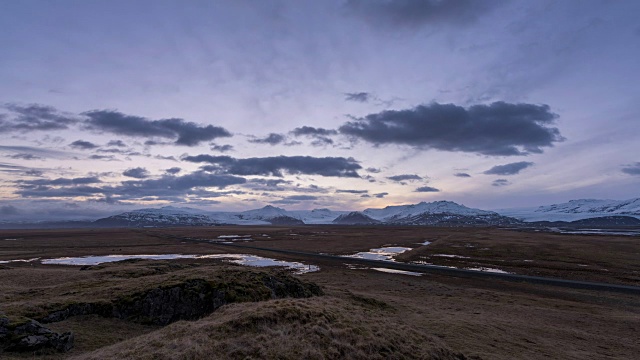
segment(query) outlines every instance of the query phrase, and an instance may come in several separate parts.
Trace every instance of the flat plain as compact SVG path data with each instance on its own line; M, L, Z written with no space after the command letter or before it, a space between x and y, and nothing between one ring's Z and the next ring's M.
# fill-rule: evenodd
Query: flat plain
M68 352L41 351L28 353L0 352L2 358L34 358L49 359L72 358L167 358L339 358L528 359L551 358L576 359L634 359L640 351L640 295L577 289L502 280L461 277L426 272L419 276L383 272L334 260L229 246L221 242L265 248L338 255L350 255L372 249L392 246L411 248L395 257L396 261L426 263L460 268L489 269L516 274L640 286L640 238L624 236L569 235L490 228L368 227L344 226L252 227L224 227L54 230L7 230L0 232L0 262L19 259L30 261L0 263L0 314L18 322L28 319L40 319L73 303L100 303L151 289L195 279L251 286L255 276L278 276L287 270L238 266L220 258L193 258L169 260L132 260L88 266L47 265L40 262L49 258L107 255L172 254L200 255L242 253L319 266L319 271L290 275L303 282L319 285L324 295L273 299L245 296L195 320L181 320L168 325L89 314L74 316L45 324L51 331L75 333L74 347Z

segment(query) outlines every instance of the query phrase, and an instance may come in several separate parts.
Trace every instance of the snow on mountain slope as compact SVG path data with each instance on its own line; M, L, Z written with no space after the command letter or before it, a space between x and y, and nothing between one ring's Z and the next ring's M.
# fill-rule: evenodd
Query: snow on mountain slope
M617 215L623 215L635 217L640 219L640 198L635 199L621 200L580 199L558 204L549 205L532 208L507 209L497 210L501 215L514 217L526 221L572 221L590 218Z
M290 216L302 220L306 224L331 224L333 220L341 215L349 213L349 211L336 211L324 208L323 209L305 210L289 211Z
M392 221L403 218L412 217L423 214L455 214L468 216L489 215L498 215L494 212L471 208L449 201L437 201L429 203L421 202L417 204L394 206L388 206L382 209L367 209L362 212L373 219L384 221Z

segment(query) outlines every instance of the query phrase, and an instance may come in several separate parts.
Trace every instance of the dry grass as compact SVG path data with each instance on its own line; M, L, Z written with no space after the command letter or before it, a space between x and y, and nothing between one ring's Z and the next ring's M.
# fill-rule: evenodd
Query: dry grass
M70 353L39 357L43 359L80 358L311 358L450 358L459 352L485 359L528 359L551 358L574 359L634 359L640 351L640 297L633 295L565 289L546 286L452 277L428 274L418 277L381 273L370 270L350 270L337 261L312 260L323 270L299 276L323 286L326 295L320 298L272 301L229 305L198 321L176 323L163 328L147 327L129 322L92 316L72 318L49 326L57 332L74 331L77 345ZM270 235L251 245L314 252L346 254L386 245L416 247L399 258L406 260L416 260L439 253L469 256L469 260L430 257L431 262L462 267L484 265L524 274L636 284L639 269L640 239L627 237L577 236L528 233L491 229L321 227L270 227L192 228L141 231L137 230L28 231L0 234L0 238L23 238L17 241L0 241L0 259L46 256L163 253L197 254L227 252L231 249L207 244L186 243L156 236L164 232L183 236L212 238L227 234ZM128 261L97 266L84 270L74 267L18 263L3 264L0 268L0 312L13 316L35 316L72 302L110 300L115 296L190 278L228 279L239 266L221 265L220 261L183 259L170 261ZM299 261L307 259L264 252L254 252L261 255ZM32 354L0 354L0 358L33 358ZM428 246L416 245L426 240L434 242ZM241 267L242 271L263 271Z
M460 359L464 357L450 350L442 341L396 319L389 319L383 311L360 306L356 303L336 298L314 298L312 299L278 300L262 303L229 304L208 317L195 322L179 322L153 333L139 337L74 358L79 359L104 359L108 358L145 359L201 359L210 358L243 359L403 359L411 358L430 359Z

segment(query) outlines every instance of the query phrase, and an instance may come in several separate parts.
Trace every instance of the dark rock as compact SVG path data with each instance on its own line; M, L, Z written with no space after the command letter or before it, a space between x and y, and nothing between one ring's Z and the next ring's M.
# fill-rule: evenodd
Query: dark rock
M213 283L202 279L191 279L175 285L163 286L142 292L118 298L111 303L79 303L70 305L64 309L53 312L40 320L44 323L62 321L71 316L95 314L105 317L113 317L143 323L159 325L166 325L179 320L192 320L200 318L211 313L221 306L232 302L259 301L286 297L303 298L324 294L322 290L317 284L304 282L287 274L273 275L266 273L242 273L237 280L217 283Z
M15 325L10 325L8 319L0 319L0 346L4 351L17 352L35 352L46 349L53 349L62 352L68 351L73 347L74 341L74 335L70 332L61 334L55 333L38 322L34 320L29 320L23 324Z

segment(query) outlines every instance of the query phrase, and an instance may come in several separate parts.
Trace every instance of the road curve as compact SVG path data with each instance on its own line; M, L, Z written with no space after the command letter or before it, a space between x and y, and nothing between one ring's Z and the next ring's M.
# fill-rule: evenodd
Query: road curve
M163 234L164 237L173 238L183 241L188 241L206 243L221 246L243 249L248 249L292 255L303 256L309 258L316 258L325 260L338 261L342 263L360 264L391 269L428 273L435 273L454 276L472 278L486 278L509 281L549 285L570 288L624 293L640 295L640 286L624 285L606 283L570 280L555 278L522 275L485 272L472 270L452 268L434 265L424 265L387 261L373 260L333 255L313 253L289 250L267 248L233 243L213 242L209 239L196 239Z

